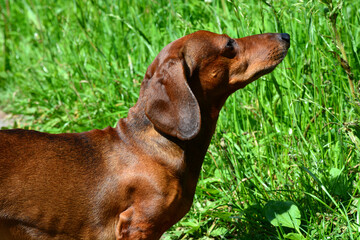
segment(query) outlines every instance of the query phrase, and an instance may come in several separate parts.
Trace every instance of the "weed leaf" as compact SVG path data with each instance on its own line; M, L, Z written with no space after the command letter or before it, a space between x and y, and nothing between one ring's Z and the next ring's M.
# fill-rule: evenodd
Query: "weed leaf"
M301 219L301 215L300 211L293 201L270 201L265 205L264 209L265 215L268 221L274 226L279 226L297 229L299 228L301 222L300 217Z
M297 233L289 233L285 235L284 236L285 239L294 240L303 240L305 239L301 234Z

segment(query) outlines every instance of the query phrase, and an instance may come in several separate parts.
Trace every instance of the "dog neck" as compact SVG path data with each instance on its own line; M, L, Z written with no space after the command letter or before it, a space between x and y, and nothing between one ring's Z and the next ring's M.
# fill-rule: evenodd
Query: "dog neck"
M145 113L145 103L140 97L138 103L130 109L127 118L120 119L116 128L121 139L125 136L129 138L130 135L133 139L128 141L138 144L141 142L143 151L150 156L152 161L157 161L161 166L165 166L173 175L182 180L187 180L183 184L191 198L195 192L196 185L204 158L214 132L219 112L218 108L201 109L201 130L195 138L187 141L182 141L174 137L166 135L157 130L147 117Z

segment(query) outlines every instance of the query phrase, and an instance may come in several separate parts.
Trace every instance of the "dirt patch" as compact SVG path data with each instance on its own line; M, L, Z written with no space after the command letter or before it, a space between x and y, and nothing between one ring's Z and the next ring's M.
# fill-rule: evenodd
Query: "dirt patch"
M0 110L0 130L3 127L9 127L13 126L14 121L10 118L10 116Z

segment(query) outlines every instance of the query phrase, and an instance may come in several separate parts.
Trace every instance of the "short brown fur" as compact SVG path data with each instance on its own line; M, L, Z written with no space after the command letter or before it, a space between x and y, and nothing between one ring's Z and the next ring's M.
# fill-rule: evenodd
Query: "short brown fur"
M143 81L138 102L129 112L128 117L120 120L115 128L108 128L81 133L50 134L18 129L0 131L0 240L96 239L159 239L164 232L183 217L190 209L203 160L215 129L220 109L229 95L265 74L271 72L284 58L290 45L289 34L265 34L236 39L205 31L199 31L172 42L163 49L148 68Z

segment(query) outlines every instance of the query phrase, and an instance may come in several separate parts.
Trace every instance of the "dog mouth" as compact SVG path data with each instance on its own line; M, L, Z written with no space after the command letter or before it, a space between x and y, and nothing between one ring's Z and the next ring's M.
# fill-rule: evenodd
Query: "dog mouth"
M260 74L263 75L269 73L276 68L276 66L282 62L286 56L288 51L288 48L281 48L272 51L271 50L266 60L270 63L263 69L258 73L256 75Z
M258 68L253 74L250 78L251 80L251 82L267 74L272 72L284 59L287 54L288 50L288 48L280 48L282 49L278 49L271 51L270 52L268 56L267 56L265 61L267 62L262 68Z
M275 66L279 64L285 57L287 55L288 49L289 48L278 48L274 49L271 49L269 52L267 59L269 62L273 62Z
M246 85L267 74L272 72L284 59L286 57L288 50L288 45L283 46L278 46L270 49L266 55L260 59L258 59L251 63L237 65L234 70L230 75L231 76L230 80L230 84L236 83L236 86L240 85L240 87L246 86Z

